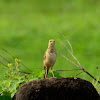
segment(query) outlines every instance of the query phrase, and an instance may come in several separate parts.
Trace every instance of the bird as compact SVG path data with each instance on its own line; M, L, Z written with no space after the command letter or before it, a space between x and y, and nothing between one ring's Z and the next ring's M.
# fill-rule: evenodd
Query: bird
M44 77L46 80L49 70L50 66L51 68L51 69L53 77L54 79L54 76L53 69L52 69L56 61L57 54L56 53L55 44L55 40L54 39L50 39L48 45L48 47L45 53L44 57L43 66L44 64L45 73Z

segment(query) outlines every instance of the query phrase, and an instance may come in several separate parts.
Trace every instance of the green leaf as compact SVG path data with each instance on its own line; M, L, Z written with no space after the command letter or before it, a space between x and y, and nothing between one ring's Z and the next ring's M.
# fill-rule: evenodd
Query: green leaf
M11 96L10 96L2 95L4 96L0 96L0 100L11 100Z
M0 94L2 91L2 87L0 85Z

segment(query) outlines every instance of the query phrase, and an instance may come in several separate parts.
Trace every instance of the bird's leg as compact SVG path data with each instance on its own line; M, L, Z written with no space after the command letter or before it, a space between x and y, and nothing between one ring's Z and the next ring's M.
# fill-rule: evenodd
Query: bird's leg
M54 79L54 74L51 66L51 69L53 77Z
M47 68L46 66L45 75L45 80L47 77Z

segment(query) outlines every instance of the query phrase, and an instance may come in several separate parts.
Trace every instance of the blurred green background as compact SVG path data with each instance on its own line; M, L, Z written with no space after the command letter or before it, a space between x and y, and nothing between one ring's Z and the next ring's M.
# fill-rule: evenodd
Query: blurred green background
M71 42L73 48L74 54L84 68L89 72L95 77L99 76L98 75L98 72L96 68L96 66L98 66L100 72L100 18L100 0L0 0L0 48L4 48L8 51L13 55L22 61L29 69L35 73L39 72L39 71L43 70L43 65L42 65L44 53L47 48L49 39L55 39L56 41L56 47L57 51L58 51L76 63L75 61L65 48L64 48L58 40L59 39L63 41L70 50L68 43L56 32L60 32L65 35L67 39ZM73 69L77 68L58 54L56 63L54 66L54 70L59 69ZM58 72L60 76L65 77L71 77L76 75L80 71L67 71L65 72ZM4 73L7 69L1 64L0 65L0 79L3 79L4 75ZM87 80L92 81L92 77L91 79L87 74L83 73L78 76L79 77ZM9 55L5 52L1 50L0 53L1 55L10 60L11 60ZM23 66L22 65L22 69L29 72L29 70ZM0 60L1 61L7 65L7 61L6 63L1 57Z

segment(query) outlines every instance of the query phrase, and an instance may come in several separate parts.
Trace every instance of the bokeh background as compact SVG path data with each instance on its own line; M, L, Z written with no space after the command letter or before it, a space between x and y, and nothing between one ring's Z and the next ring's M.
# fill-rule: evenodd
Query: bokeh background
M43 70L43 66L42 64L43 60L43 56L47 48L49 39L55 39L56 41L56 46L55 46L57 50L58 51L76 63L76 62L68 52L61 44L58 40L59 39L64 42L64 43L70 50L69 44L56 32L60 32L65 35L67 39L71 42L73 49L75 57L77 58L83 67L95 77L99 76L98 75L98 71L100 72L100 0L0 0L0 48L4 48L8 51L14 56L22 61L29 69L35 73L39 72L39 71ZM58 54L56 63L54 66L54 70L59 69L75 69L76 67ZM65 72L58 72L58 74L62 77L71 77L76 75L80 71L67 71ZM5 71L8 70L1 63L0 65L0 78L3 79ZM91 81L92 81L92 77L91 79L87 74L83 73L78 76L78 77ZM9 60L11 60L11 57L5 52L1 50L0 49L0 54ZM7 65L7 62L3 60L5 59L0 58L0 61ZM23 66L21 66L24 70L29 72L29 70ZM96 67L96 65L99 69L97 71Z

